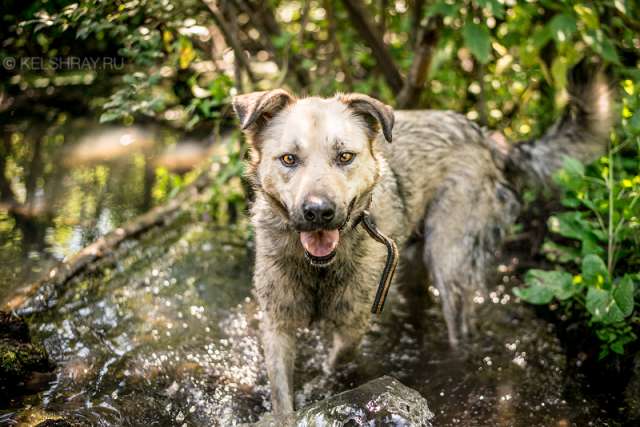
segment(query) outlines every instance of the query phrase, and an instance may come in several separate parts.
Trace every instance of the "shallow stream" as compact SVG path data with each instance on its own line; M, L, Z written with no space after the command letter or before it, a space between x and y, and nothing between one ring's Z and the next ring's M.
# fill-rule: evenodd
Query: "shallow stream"
M0 425L34 424L48 416L61 416L82 425L229 425L255 421L269 410L269 392L258 336L259 313L251 293L252 250L250 232L242 226L218 226L196 210L188 210L167 227L154 229L137 240L126 241L116 252L59 289L43 287L37 297L20 311L30 322L33 336L42 340L58 367L51 382L42 393L2 403ZM480 334L460 350L450 350L435 291L427 289L423 275L408 279L393 292L381 318L375 320L353 363L330 377L321 370L328 349L316 330L300 331L300 348L296 371L297 405L302 406L383 375L392 375L427 398L437 426L569 426L634 424L619 417L619 399L594 389L562 347L552 324L539 318L530 307L513 300L510 292L515 260L505 257L490 296L480 300ZM161 200L173 188L165 171L150 178L143 151L123 151L111 160L83 160L80 165L69 164L65 173L51 174L65 150L48 159L33 187L13 182L18 198L32 191L32 206L43 206L45 215L32 212L19 224L10 214L0 214L0 257L0 300L9 298L16 287L47 271L48 266ZM36 157L18 153L8 168L20 176L28 173L27 159ZM125 135L118 136L113 149L132 146L135 140Z
M29 398L0 417L0 422L38 420L44 412L89 425L232 425L256 420L269 409L269 394L257 332L258 314L250 289L251 247L245 243L246 230L217 227L186 213L170 227L151 231L139 241L130 241L91 271L73 279L63 290L46 289L21 313L30 315L33 335L42 340L59 367L47 391ZM381 319L376 319L354 363L331 377L322 373L321 366L327 350L316 331L300 331L300 354L296 371L299 406L388 373L425 396L436 415L435 425L527 426L611 425L602 396L593 395L566 364L565 354L549 323L538 319L529 308L513 301L501 284L481 306L481 335L462 350L452 351L447 344L445 330L438 306L430 303L429 293L418 283L407 283L394 293Z

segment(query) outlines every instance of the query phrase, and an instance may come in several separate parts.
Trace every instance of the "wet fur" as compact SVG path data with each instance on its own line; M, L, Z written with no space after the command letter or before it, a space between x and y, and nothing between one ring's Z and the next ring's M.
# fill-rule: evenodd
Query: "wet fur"
M335 261L326 268L314 267L305 259L298 234L292 226L295 198L288 193L299 191L301 185L314 186L316 181L323 181L321 188L333 179L344 187L338 191L328 190L341 206L348 203L351 191L357 191L354 217L365 208L370 194L372 201L370 210L381 230L402 248L418 232L424 240L422 259L431 281L439 291L450 342L454 345L473 329L474 295L485 290L485 275L501 242L520 209L518 193L526 182L548 183L550 175L561 165L562 154L569 154L587 162L602 153L611 123L611 95L602 75L594 71L586 76L574 73L570 89L571 101L562 119L539 140L515 143L506 151L483 129L462 115L447 111L399 111L389 118L389 108L363 95L340 95L330 101L314 98L301 101L282 91L256 93L237 98L234 103L253 150L249 174L256 188L257 196L251 212L256 234L255 292L264 314L262 324L264 353L271 385L274 413L293 411L293 371L296 349L296 329L319 321L334 333L329 363L333 364L358 345L369 324L371 305L385 260L386 248L366 235L362 227L352 227L351 221L342 232ZM260 165L271 144L280 144L276 122L300 102L306 102L311 111L341 104L354 128L361 128L370 150L369 164L345 183L338 177L313 177L293 184L276 177L278 170ZM383 129L389 143L377 131Z

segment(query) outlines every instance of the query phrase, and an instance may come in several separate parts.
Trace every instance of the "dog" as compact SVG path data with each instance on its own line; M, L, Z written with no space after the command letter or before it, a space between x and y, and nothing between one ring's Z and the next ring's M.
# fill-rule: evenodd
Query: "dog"
M569 72L569 102L561 118L539 139L506 144L463 115L449 111L398 111L364 94L339 94L331 98L310 97L299 99L282 89L238 95L232 102L251 151L246 173L255 190L255 200L250 211L256 239L254 290L263 314L261 325L263 349L271 388L272 409L276 415L294 411L293 373L296 350L296 330L318 321L331 331L333 342L327 362L333 367L357 347L370 322L369 309L389 253L358 224L366 211L375 221L377 228L402 249L418 231L424 242L422 258L432 284L438 289L450 343L454 346L474 329L474 296L485 289L485 279L495 253L522 207L518 194L527 185L547 185L553 173L561 167L565 155L589 162L604 152L612 123L613 99L604 73L584 63Z

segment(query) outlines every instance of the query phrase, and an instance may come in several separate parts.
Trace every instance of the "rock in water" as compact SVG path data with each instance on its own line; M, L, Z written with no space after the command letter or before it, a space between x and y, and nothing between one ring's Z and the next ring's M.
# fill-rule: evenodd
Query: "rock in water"
M417 391L405 386L397 380L388 376L383 376L354 389L341 393L306 407L288 416L280 417L266 416L253 426L258 427L285 426L332 426L355 425L398 426L414 426L431 427L433 415L429 408L426 400Z
M52 379L53 364L49 360L46 350L41 344L32 342L27 326L23 319L6 312L0 312L0 408L5 406L5 400L25 392L33 392L38 391Z

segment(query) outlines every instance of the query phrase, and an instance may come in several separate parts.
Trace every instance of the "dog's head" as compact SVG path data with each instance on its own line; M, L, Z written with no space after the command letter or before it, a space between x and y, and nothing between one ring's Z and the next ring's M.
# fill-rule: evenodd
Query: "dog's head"
M257 185L280 209L294 230L299 232L302 247L311 263L318 266L327 265L333 260L340 240L340 233L348 229L349 223L364 209L379 175L379 160L376 156L375 143L381 128L386 140L391 142L394 117L392 108L364 94L347 94L325 99L314 97L297 99L282 89L236 96L233 105L252 148L252 161L249 173Z

